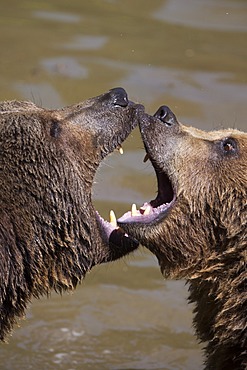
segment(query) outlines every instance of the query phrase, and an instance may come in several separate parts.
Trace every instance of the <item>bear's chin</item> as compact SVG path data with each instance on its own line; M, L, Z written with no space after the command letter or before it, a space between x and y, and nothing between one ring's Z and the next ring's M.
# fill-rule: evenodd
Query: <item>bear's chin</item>
M118 226L117 221L115 214L111 209L110 214L110 222L104 219L94 207L94 209L96 220L101 232L101 237L104 243L110 246L121 248L124 250L128 250L130 251L135 249L138 247L139 243L137 240L127 234L123 229ZM115 150L119 150L120 154L123 154L123 150L121 145L117 145L119 146L113 149ZM113 151L111 149L110 153Z
M116 225L115 224L115 220L113 224L113 222L109 222L102 218L98 212L96 210L96 217L97 221L100 226L101 230L101 235L104 242L110 245L114 245L123 248L132 248L134 249L138 247L139 243L138 241L131 237L122 229Z

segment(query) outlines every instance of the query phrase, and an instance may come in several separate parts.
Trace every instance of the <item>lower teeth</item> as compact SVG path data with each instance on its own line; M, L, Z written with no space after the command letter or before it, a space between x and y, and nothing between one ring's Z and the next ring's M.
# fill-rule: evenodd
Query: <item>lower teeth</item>
M110 224L115 228L117 228L117 222L115 214L113 210L111 210L110 213Z
M138 216L138 214L136 204L132 204L131 213L132 218L134 216Z

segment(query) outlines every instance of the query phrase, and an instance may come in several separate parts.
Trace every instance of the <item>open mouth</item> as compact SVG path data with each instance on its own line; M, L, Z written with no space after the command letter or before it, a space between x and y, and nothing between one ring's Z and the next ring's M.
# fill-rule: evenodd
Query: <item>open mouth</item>
M128 236L122 229L118 226L116 216L113 210L110 211L109 217L109 221L105 220L99 213L96 209L96 218L100 227L103 238L107 243L116 245L123 248L132 248L132 249L136 248L139 244L139 242L133 238ZM115 151L119 150L118 151L122 156L123 152L123 149L120 143L115 150Z
M154 221L158 221L159 219L164 217L171 208L175 201L176 197L174 187L170 178L157 164L155 160L153 160L148 153L145 157L144 161L150 160L152 164L156 174L158 190L157 197L149 202L145 202L138 210L135 204L132 205L131 211L129 211L119 218L118 222L121 227L121 223L146 223L148 224Z
M139 121L139 114L145 111L142 105L134 103L128 100L127 92L121 88L116 88L111 90L107 95L107 99L111 101L116 112L123 110L125 116L129 122L126 122L126 126L121 128L123 130L116 129L115 134L113 129L103 138L104 144L102 145L101 160L115 150L118 150L120 154L123 154L123 149L121 145ZM138 246L138 242L129 237L117 224L117 220L113 211L110 211L110 222L103 219L97 211L95 210L97 222L101 230L101 235L105 242L111 244L111 243L121 247Z

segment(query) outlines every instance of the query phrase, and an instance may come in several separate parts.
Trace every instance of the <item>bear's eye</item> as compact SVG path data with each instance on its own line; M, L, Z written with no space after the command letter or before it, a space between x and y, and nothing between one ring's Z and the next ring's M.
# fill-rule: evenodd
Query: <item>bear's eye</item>
M221 150L223 151L224 155L227 155L236 154L238 150L238 146L236 140L232 138L226 138L221 141Z

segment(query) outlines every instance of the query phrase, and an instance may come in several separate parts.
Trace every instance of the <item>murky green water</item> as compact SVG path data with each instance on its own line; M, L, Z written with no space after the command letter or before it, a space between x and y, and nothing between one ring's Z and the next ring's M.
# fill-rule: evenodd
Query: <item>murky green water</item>
M247 131L247 5L245 0L190 0L183 2L178 0L126 1L115 0L69 1L62 0L36 1L12 0L1 3L0 22L0 46L1 50L0 67L0 100L11 99L30 99L38 104L50 108L61 107L101 93L115 86L123 86L128 92L131 99L144 103L148 112L153 112L162 104L169 105L177 115L180 121L207 129L226 127L236 127ZM33 302L26 319L14 333L8 345L0 345L0 369L18 370L23 369L112 369L116 370L139 369L186 369L195 370L203 367L200 349L193 335L191 307L186 304L187 291L183 281L163 281L154 257L143 248L122 261L95 268L72 295L59 296L54 293L51 298ZM142 145L137 129L126 142L124 157L115 152L100 168L94 190L95 202L102 215L106 216L112 207L119 217L133 201L139 205L153 197L156 190L155 180L150 165L143 163Z

